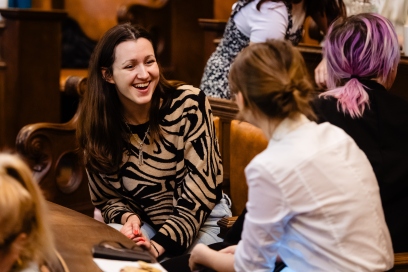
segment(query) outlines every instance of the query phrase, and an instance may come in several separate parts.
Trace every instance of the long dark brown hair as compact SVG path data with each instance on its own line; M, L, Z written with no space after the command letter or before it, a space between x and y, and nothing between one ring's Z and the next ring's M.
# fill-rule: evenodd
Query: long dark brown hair
M115 59L115 48L122 42L144 38L152 42L151 38L148 32L141 27L127 23L115 26L106 32L97 45L91 57L88 74L87 89L83 97L80 107L77 130L77 136L80 148L84 151L84 156L85 164L88 170L103 173L110 173L117 171L122 161L123 153L130 143L129 132L123 119L123 108L118 96L115 85L107 82L102 73L102 69L106 69L106 74L113 75L113 70L112 66ZM165 107L170 101L170 98L176 87L169 83L160 72L159 82L152 96L151 106L149 114L149 119L150 133L153 138L158 138L161 134L159 115L160 104Z

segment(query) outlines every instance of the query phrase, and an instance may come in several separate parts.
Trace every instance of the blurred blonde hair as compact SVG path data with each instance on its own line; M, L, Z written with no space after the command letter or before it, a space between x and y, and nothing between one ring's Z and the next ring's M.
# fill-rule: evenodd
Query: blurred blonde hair
M40 265L46 263L48 267L52 268L56 261L54 245L52 236L46 216L47 212L44 199L38 186L33 180L32 173L26 164L16 155L5 153L0 153L0 249L0 253L7 254L10 250L14 240L21 232L27 234L27 241L24 247L20 253L20 258L18 262L18 268L25 268L29 263L34 262Z

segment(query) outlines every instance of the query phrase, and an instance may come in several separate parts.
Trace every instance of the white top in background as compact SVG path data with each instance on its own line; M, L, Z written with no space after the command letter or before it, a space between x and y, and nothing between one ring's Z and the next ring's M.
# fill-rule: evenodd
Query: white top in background
M256 6L260 0L256 0L247 4L233 18L237 27L245 36L249 37L251 42L263 42L269 39L284 39L288 25L288 13L287 8L283 2L266 2L262 4L260 10L257 10ZM305 12L303 6L303 1L298 4L292 4L293 25L292 30L294 32L304 23L305 17Z

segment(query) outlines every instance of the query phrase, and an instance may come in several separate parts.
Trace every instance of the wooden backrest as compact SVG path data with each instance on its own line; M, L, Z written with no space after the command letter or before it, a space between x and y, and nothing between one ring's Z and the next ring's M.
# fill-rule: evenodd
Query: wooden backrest
M230 130L230 195L232 202L232 215L239 215L243 210L247 201L248 191L245 174L244 172L245 168L254 157L265 149L268 143L268 141L260 129L246 122L236 120L232 120Z
M246 122L243 122L236 119L238 109L236 104L230 100L208 97L214 115L218 120L219 131L217 135L219 142L224 168L224 182L223 186L224 192L230 196L232 201L232 215L239 215L246 205L248 188L246 184L244 169L253 158L259 153L267 147L267 141L260 129Z
M214 126L215 128L217 140L219 138L220 134L220 119L219 117L215 117L213 118L214 122Z
M50 201L83 213L92 217L94 208L91 202L90 197L87 178L83 163L81 152L79 152L75 134L78 111L71 120L66 123L61 124L53 123L37 123L24 126L19 132L16 139L16 149L23 157L27 162L33 171L35 180L39 183L40 187L43 191L45 198ZM65 84L64 91L73 95L77 95L81 96L85 90L86 80L80 77L70 77Z
M211 106L212 112L214 116L219 118L218 130L217 134L221 155L223 162L223 170L224 174L223 183L223 189L226 194L230 195L230 182L229 178L230 172L230 142L230 126L231 122L236 116L238 112L238 109L236 105L233 101L218 98L208 97Z

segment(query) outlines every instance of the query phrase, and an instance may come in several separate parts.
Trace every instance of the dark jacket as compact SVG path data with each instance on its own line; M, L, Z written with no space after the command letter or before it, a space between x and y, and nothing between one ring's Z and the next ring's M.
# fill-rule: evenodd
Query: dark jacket
M382 203L386 220L391 236L395 253L398 252L408 251L408 212L405 211L408 207L408 102L390 93L381 85L375 81L365 80L361 80L369 96L369 108L366 108L361 118L352 118L338 109L336 98L316 98L313 102L313 106L320 122L328 122L341 128L353 138L357 144L366 154L373 168L379 184Z

